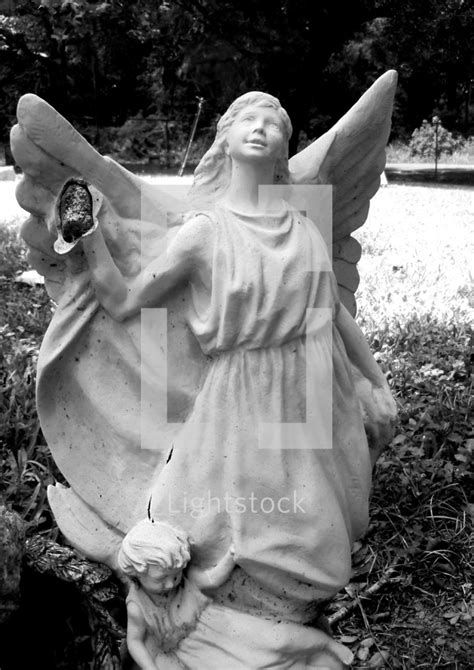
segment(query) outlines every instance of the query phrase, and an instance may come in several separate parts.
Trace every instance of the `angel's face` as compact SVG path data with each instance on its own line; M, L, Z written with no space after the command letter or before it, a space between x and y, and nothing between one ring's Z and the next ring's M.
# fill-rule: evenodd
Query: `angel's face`
M160 594L169 591L177 586L181 582L183 569L166 569L154 564L149 564L145 573L141 573L138 578L142 587L150 594Z
M267 162L274 163L282 155L286 144L285 129L277 110L263 104L253 104L245 107L239 111L227 133L227 153L234 160L242 162Z

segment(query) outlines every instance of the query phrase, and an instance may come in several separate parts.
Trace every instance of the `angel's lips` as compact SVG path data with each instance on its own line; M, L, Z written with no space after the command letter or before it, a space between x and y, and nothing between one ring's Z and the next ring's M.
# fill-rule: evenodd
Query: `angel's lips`
M263 141L259 140L249 140L245 143L253 146L266 147L266 145Z

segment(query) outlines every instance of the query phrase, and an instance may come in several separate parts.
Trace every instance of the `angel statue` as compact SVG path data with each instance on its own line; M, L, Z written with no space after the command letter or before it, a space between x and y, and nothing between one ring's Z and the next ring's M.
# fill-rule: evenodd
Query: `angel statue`
M276 98L261 92L248 92L235 100L218 123L215 141L199 163L189 193L143 181L112 160L97 153L71 125L44 101L31 93L20 98L11 150L25 174L16 191L19 204L32 214L22 228L31 263L45 278L46 288L58 305L42 344L38 362L37 403L43 434L69 486L56 485L47 491L54 514L64 537L87 557L107 563L128 581L129 650L140 668L238 669L340 669L351 664L351 652L334 641L320 621L326 603L350 580L352 542L367 530L372 461L391 438L396 411L389 387L354 319L360 245L350 234L365 222L383 170L397 73L385 73L331 130L288 161L291 120ZM323 216L332 189L332 217ZM142 530L132 558L125 558ZM305 195L319 193L310 203Z

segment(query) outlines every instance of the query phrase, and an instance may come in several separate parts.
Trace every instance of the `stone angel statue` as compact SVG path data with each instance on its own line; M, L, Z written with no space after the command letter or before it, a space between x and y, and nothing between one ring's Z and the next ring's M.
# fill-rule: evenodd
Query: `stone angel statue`
M155 644L141 667L154 667L221 668L342 668L350 662L350 651L340 648L321 630L307 626L319 619L325 603L349 581L352 542L367 529L372 457L391 439L396 410L388 385L355 321L360 245L350 234L365 222L384 164L397 73L384 74L331 130L288 161L291 120L276 98L261 92L246 93L235 100L218 123L215 141L199 163L189 193L150 184L94 150L50 105L32 94L21 97L11 139L13 154L25 173L16 193L20 205L31 214L22 229L31 264L45 277L46 288L58 305L42 345L38 363L37 402L42 429L55 459L70 486L49 487L49 501L63 535L80 551L119 570L118 556L124 540L146 516L153 523L171 525L190 538L190 563L181 570L212 570L232 553L232 564L225 578L211 585L212 606L201 608L170 658ZM331 219L321 216L330 186ZM310 205L307 193L320 193Z

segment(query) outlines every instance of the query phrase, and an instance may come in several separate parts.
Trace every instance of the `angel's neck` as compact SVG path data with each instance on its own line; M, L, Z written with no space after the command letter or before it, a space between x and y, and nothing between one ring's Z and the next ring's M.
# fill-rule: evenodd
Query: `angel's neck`
M259 193L259 186L273 184L274 171L274 167L273 163L252 163L248 162L242 163L233 161L230 184L225 196L226 203L238 210L251 213L263 213L275 209L276 195L273 189L265 189Z

